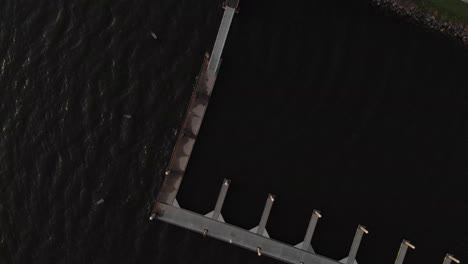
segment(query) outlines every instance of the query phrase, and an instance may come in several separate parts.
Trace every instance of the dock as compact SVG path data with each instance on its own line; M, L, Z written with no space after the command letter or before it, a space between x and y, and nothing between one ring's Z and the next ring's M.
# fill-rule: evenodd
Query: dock
M290 245L271 238L268 233L266 227L270 213L276 198L274 194L268 194L262 215L258 225L248 230L226 223L221 213L226 195L231 184L230 179L224 179L221 186L215 207L211 213L203 215L181 208L178 203L176 198L183 179L205 115L222 61L222 54L233 19L239 7L239 0L228 0L223 4L224 12L212 52L205 55L183 122L179 130L169 163L165 172L163 184L156 199L149 219L162 221L198 233L205 237L209 237L252 251L259 256L268 256L286 263L301 264L357 264L356 260L361 242L364 236L370 232L364 225L357 226L355 235L350 246L349 255L342 259L336 260L317 254L311 244L318 222L322 217L322 213L317 210L313 210L303 241L295 245ZM410 241L403 240L396 256L395 264L402 264L409 249L416 249ZM460 263L453 255L447 254L443 260L443 264Z

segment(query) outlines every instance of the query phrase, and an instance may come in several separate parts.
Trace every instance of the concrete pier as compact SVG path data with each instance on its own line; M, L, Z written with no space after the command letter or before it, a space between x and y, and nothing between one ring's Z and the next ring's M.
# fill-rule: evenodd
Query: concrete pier
M182 208L178 205L176 198L201 127L218 74L222 59L222 54L233 18L238 8L239 0L227 0L223 6L225 10L211 55L206 54L190 101L187 110L185 118L179 131L175 145L165 175L164 181L154 204L150 219L163 221L201 234L205 237L211 237L252 251L259 256L268 256L288 263L297 264L357 264L356 258L363 236L369 232L364 226L358 226L348 256L340 261L316 254L311 244L318 220L321 216L320 211L314 210L305 233L304 240L296 246L286 244L271 238L266 229L271 210L276 197L272 194L268 194L261 218L258 225L252 229L248 230L226 223L221 213L231 181L227 179L223 180L215 205L214 210L206 215L199 214ZM415 248L409 241L403 240L396 259L395 264L403 264L408 248ZM448 253L444 259L443 264L460 263L460 261Z
M261 256L267 256L289 263L296 264L300 263L309 264L339 264L339 262L322 256L311 253L269 238L265 237L226 223L223 223L196 213L165 204L159 204L158 208L157 217L160 220L213 238L250 250L256 253L260 252Z
M225 10L212 52L211 56L207 54L204 59L186 114L185 119L179 132L165 176L162 188L156 200L168 204L173 204L175 200L194 146L214 87L221 61L221 57L225 42L227 38L232 20L238 6L240 0L227 0L224 5Z

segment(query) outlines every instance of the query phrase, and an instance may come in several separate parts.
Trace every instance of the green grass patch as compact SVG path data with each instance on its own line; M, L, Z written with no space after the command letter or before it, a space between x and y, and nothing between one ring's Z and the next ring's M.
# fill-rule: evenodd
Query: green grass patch
M450 21L460 22L468 24L468 3L465 3L460 0L417 0L417 4L421 7L432 11L435 15L443 20Z

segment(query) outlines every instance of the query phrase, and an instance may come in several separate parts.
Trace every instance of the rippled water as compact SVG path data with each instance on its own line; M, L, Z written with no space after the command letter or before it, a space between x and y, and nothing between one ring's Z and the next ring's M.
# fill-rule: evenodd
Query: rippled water
M160 240L150 228L146 214L160 180L158 176L165 163L186 101L205 48L210 44L220 12L217 1L29 1L7 1L0 2L0 123L1 127L0 142L1 215L2 251L7 263L109 263L113 261L124 263L140 263L157 255Z
M0 261L11 263L241 263L275 262L266 258L258 259L254 254L159 223L150 223L147 219L148 209L158 187L181 118L204 52L212 46L222 12L220 0L196 1L4 1L0 2L0 207L1 227ZM269 156L280 156L297 150L307 132L294 122L296 118L315 122L317 129L314 138L322 137L323 141L312 143L303 154L322 158L316 175L340 175L334 164L346 164L345 168L355 168L356 175L370 176L381 161L371 158L379 153L372 144L384 129L396 135L409 131L397 145L398 137L383 140L390 156L397 155L397 147L412 141L422 131L430 131L426 139L411 147L409 156L421 154L416 149L442 137L450 139L449 148L420 162L443 161L430 181L434 186L445 168L463 169L464 158L457 151L468 143L462 133L467 129L463 118L466 81L462 78L466 52L447 40L407 25L396 19L385 18L362 1L355 5L316 1L308 7L303 2L263 1L242 5L228 44L206 131L222 127L213 144L208 143L212 133L201 139L198 158L200 173L234 167L228 163L206 169L203 162L215 160L223 150L221 136L236 127L229 127L246 119L252 130L237 130L237 148L254 156L261 153L261 148L242 147L274 142L279 138L285 138ZM347 240L336 248L331 238L323 241L322 251L332 257L339 257L347 246ZM257 183L263 181L274 171L289 172L292 165L269 166L271 159L261 162L267 173L258 173ZM378 259L378 243L363 251L364 264ZM333 216L344 204L339 200L320 202ZM370 151L356 159L348 159L356 146L369 146ZM451 248L462 252L467 239L462 236L450 241ZM306 185L299 178L289 175L291 182L284 187ZM361 222L384 218L385 212L375 216L362 214ZM237 103L227 98L241 99L249 98L240 104L245 111L236 116ZM412 101L424 92L424 87L428 87L429 97L417 104ZM278 188L285 174L262 187ZM288 134L274 134L280 123L290 128ZM311 113L326 113L319 118L308 116L309 104L316 104ZM319 177L324 192L334 185ZM399 104L403 106L393 117L387 110ZM345 189L354 180L346 177L338 189ZM295 238L296 230L289 234L279 230L280 237ZM303 93L306 86L321 87L311 93ZM445 184L443 195L450 195L450 184ZM424 115L428 105L435 106L430 115ZM289 93L282 89L290 84L296 87ZM367 171L359 167L366 162L372 164ZM341 110L355 114L347 117L339 114ZM235 87L249 88L238 95ZM340 144L327 134L342 138ZM382 253L393 257L394 249ZM452 181L462 188L465 181ZM414 111L406 120L404 111ZM315 23L313 33L306 24ZM437 108L439 95L443 108ZM459 195L456 200L465 201L465 196ZM199 171L192 163L192 174ZM360 91L345 87L363 87ZM415 119L423 121L412 127ZM459 205L460 214L467 208ZM238 220L240 224L255 220ZM435 198L430 203L441 202Z

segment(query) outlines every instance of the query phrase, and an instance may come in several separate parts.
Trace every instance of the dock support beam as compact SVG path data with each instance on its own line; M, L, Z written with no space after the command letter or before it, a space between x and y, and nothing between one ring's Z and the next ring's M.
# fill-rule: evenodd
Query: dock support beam
M225 198L230 184L230 180L226 179L224 179L223 182L220 192L218 196L215 208L213 214L212 218L215 220L219 220L219 218L221 214L222 207L224 203Z
M268 196L266 202L258 228L256 233L263 236L264 235L266 226L269 216L273 203L275 199L275 196L271 194L268 194Z
M408 248L415 249L415 246L410 243L409 241L403 240L400 247L395 264L403 264L403 262L405 258L407 251Z
M364 234L368 234L368 231L365 226L359 225L356 232L348 257L340 261L341 263L350 264L354 264L356 259L357 254L363 235Z
M308 226L304 240L302 245L302 249L308 251L311 249L311 242L317 223L319 218L321 218L321 214L319 211L315 210L314 210L310 221Z

